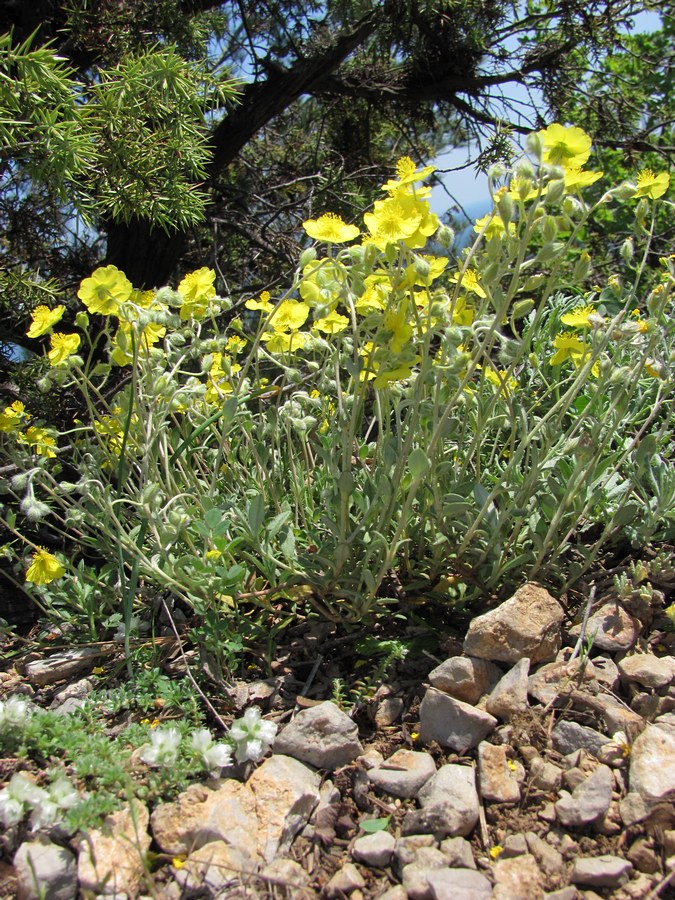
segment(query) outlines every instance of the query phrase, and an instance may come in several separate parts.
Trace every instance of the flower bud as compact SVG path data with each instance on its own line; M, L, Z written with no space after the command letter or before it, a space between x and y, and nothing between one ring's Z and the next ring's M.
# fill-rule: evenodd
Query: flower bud
M663 312L663 308L667 299L668 295L665 285L661 284L655 287L650 293L647 298L647 308L651 316L657 317Z
M540 134L537 132L532 132L527 136L526 143L526 148L538 161L542 155L543 146Z
M541 224L543 236L545 241L550 242L554 241L558 233L558 228L556 218L550 215L546 215Z
M514 206L512 198L506 193L499 198L498 205L498 211L505 228L508 229L508 226L512 219L513 215Z
M505 167L501 163L497 163L490 167L488 174L488 178L492 181L497 181L505 175L506 171Z
M534 180L535 175L533 166L527 158L522 158L515 164L514 172L515 176L520 179L527 179Z
M552 261L560 254L563 245L559 242L546 242L541 248L537 254L536 258L538 262L542 262L544 263Z
M83 310L78 312L75 318L75 325L79 328L86 331L88 329L89 321L89 314Z
M37 380L37 387L40 393L45 394L51 391L53 385L52 381L49 377L45 376Z
M439 243L439 245L445 249L449 249L453 245L455 238L455 233L453 229L447 225L441 225L436 232L435 240Z
M300 256L299 263L300 268L303 269L317 258L317 250L313 247L309 247L302 252Z
M633 258L634 254L634 244L632 238L628 237L623 243L621 249L621 255L624 262L629 265Z
M428 278L431 268L430 263L425 259L416 255L414 263L414 269L417 274L421 278Z
M587 251L583 251L576 263L573 272L573 278L576 283L581 283L586 279L590 271L591 265L590 256Z
M10 481L10 485L13 492L19 493L24 491L31 477L31 473L22 472L13 476Z
M646 198L642 198L636 207L635 218L640 226L645 227L647 216L649 212L649 202Z
M564 196L565 188L564 176L563 178L551 180L548 184L548 189L546 195L546 201L549 203L556 203Z
M512 311L512 317L514 321L524 318L534 307L534 301L530 298L517 301L514 305Z
M634 182L626 181L607 193L621 200L628 200L634 197L636 189L636 185Z

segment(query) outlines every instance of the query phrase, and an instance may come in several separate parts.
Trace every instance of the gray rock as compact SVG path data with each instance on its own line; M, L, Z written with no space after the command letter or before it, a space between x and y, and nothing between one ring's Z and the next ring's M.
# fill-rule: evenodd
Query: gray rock
M585 749L596 755L602 746L608 742L608 737L593 729L571 721L561 721L552 729L552 739L554 748L562 755L566 755L580 749Z
M530 660L525 657L517 662L502 678L489 695L485 703L485 708L488 713L504 721L510 721L514 715L525 712L529 708L528 697L528 677Z
M402 714L404 707L404 703L403 699L395 697L382 699L378 704L374 718L378 727L382 728L390 726L399 720Z
M357 726L338 706L330 701L326 701L317 705L301 711L276 737L274 747L275 752L285 754L315 767L331 770L350 763L363 752L358 736Z
M589 685L593 686L594 682L595 670L592 664L587 661L583 666L578 659L571 662L564 658L541 666L535 673L528 678L528 693L544 705L553 703L560 696L565 696L578 687L580 681L583 686Z
M363 835L355 840L351 851L354 859L367 865L382 868L389 865L396 845L396 839L388 831L381 831L376 833Z
M527 845L529 851L536 860L538 865L544 874L549 878L555 875L559 875L564 868L564 862L562 854L554 847L535 833L533 832L526 832L525 837Z
M660 869L660 860L655 850L654 840L643 836L634 841L631 845L626 854L627 858L638 871L649 874L656 874Z
M645 820L649 817L652 809L652 803L647 801L642 795L637 792L629 792L619 802L619 811L622 822L627 828Z
M543 791L552 793L558 791L561 785L562 771L559 767L539 757L532 760L530 768L530 782L533 787Z
M492 894L492 886L486 876L473 869L467 868L447 868L429 872L427 880L433 900L475 900L488 900Z
M461 754L474 747L494 730L498 723L494 717L433 688L428 688L419 710L421 740L427 742L436 740L441 746L449 747Z
M629 783L631 792L637 792L649 801L670 800L675 799L675 729L658 725L649 725L635 741L632 746L630 758Z
M560 626L564 616L562 607L545 588L528 582L509 599L493 610L472 620L464 642L465 654L491 660L514 663L527 656L533 664L554 659L561 644Z
M476 790L474 769L466 766L448 764L442 767L419 792L418 799L422 806L420 810L409 812L403 821L402 834L420 834L431 833L441 838L449 836L465 836L473 830L478 819L479 811L479 798Z
M601 719L608 734L614 734L617 730L632 734L636 734L643 730L645 723L643 717L629 709L615 697L610 694L601 693L595 694L585 691L574 691L571 695L572 702L576 710L592 714L595 717Z
M526 854L529 852L527 842L524 834L514 834L508 836L504 839L502 852L499 859L507 859Z
M675 679L675 660L672 656L658 657L650 653L640 653L625 657L617 665L623 679L629 682L635 682L647 688L658 689L667 686Z
M617 666L610 656L602 655L592 657L596 680L607 687L611 690L615 688L619 680L619 671Z
M474 704L486 693L490 691L498 683L502 676L501 670L490 661L468 656L449 658L429 673L428 679L432 686L463 702Z
M394 796L404 798L410 798L415 797L420 789L436 772L436 765L431 755L425 752L411 751L404 748L396 752L379 766L369 770L367 775L372 784Z
M573 886L567 886L567 887L551 892L545 893L544 896L545 900L577 900L579 893L577 889Z
M307 871L297 862L291 859L279 858L263 868L259 874L259 878L263 879L267 885L272 887L271 895L275 897L284 898L288 900L310 900L316 895L308 887L309 877Z
M432 834L411 834L413 835L399 837L396 841L394 852L398 874L400 874L405 866L414 862L420 849L425 848L436 848L437 842Z
M640 633L641 627L639 620L632 616L618 603L607 603L590 616L587 625L586 634L593 637L593 648L611 652L627 650L634 646ZM570 628L570 635L577 636L580 632L580 625Z
M543 900L543 877L535 857L530 853L509 859L499 859L494 867L495 886L492 895L492 900Z
M575 884L582 884L590 887L611 888L619 887L629 879L633 866L629 861L613 855L603 855L594 857L581 857L576 859L569 879Z
M356 867L351 863L346 863L335 874L325 886L323 894L326 898L339 898L344 895L348 895L355 891L365 887L365 881Z
M435 848L421 848L416 855L415 860L410 864L404 867L402 871L402 880L403 886L406 890L409 900L430 900L432 895L428 883L428 876L432 871L447 867L447 863L441 851Z
M395 885L384 893L378 896L378 900L408 900L408 897L407 893L402 885Z
M611 769L604 765L599 765L589 776L576 787L571 795L563 791L561 798L555 805L557 817L562 824L568 827L580 827L598 822L603 819L608 812L612 797L613 778Z
M510 767L505 747L501 745L494 745L484 741L478 746L478 767L480 792L483 799L506 803L517 802L520 798L520 789L515 773Z
M15 854L13 862L17 879L17 897L21 900L40 900L44 897L54 900L70 900L77 895L77 865L75 857L69 850L45 840L38 840L23 842Z
M470 842L462 837L452 837L441 841L440 849L444 856L448 866L458 868L469 868L476 869L476 864L473 855Z
M175 873L176 880L186 892L209 890L215 893L236 884L242 876L252 869L250 860L234 847L217 839L192 852L185 861L184 866Z

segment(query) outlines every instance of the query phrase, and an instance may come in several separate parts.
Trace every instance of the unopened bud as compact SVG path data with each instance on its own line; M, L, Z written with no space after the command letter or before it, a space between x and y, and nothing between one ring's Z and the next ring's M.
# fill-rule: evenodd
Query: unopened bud
M558 225L555 217L550 215L546 215L541 224L542 231L545 241L550 242L554 241L558 233Z
M441 225L436 233L435 239L443 248L448 249L453 245L455 238L455 233L453 229L446 225Z
M529 134L526 140L526 149L538 160L541 158L543 147L541 136L537 131Z
M623 243L621 249L621 255L624 262L628 265L632 261L634 254L634 246L632 238L628 237Z
M509 223L512 221L514 206L512 198L506 193L499 198L498 205L498 209L500 217L501 218L505 228L508 229Z
M581 283L586 279L590 271L591 266L590 255L585 251L583 251L576 263L573 272L573 278L576 283Z
M524 318L534 307L534 301L530 298L517 301L514 305L512 311L512 317L515 321Z
M564 177L562 178L553 180L549 182L546 194L546 201L549 203L556 203L563 197L565 190L565 186Z
M313 247L309 247L302 252L300 256L299 263L300 268L303 269L307 265L314 261L317 257L317 250Z

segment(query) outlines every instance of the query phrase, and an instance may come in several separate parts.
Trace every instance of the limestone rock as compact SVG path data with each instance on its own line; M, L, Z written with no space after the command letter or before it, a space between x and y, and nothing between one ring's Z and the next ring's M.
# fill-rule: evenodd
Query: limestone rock
M487 660L469 656L450 657L429 673L428 680L432 686L448 694L458 700L474 705L486 693L490 691L498 683L502 676L501 670L493 663Z
M415 860L410 864L404 867L402 873L402 882L408 896L409 900L428 900L432 896L428 881L429 874L436 870L446 868L447 863L442 852L435 848L421 848L416 855Z
M608 737L593 729L571 721L561 721L552 729L552 739L554 748L562 755L566 755L581 749L585 749L596 755L607 742Z
M80 889L98 894L126 894L136 897L146 871L145 856L150 846L151 840L147 830L149 819L147 808L136 799L132 805L108 816L102 829L94 829L84 834L79 843L78 874Z
M634 646L640 633L641 627L639 620L629 614L619 603L611 602L603 606L591 615L587 623L586 634L594 636L593 645L594 649L615 652L629 649ZM580 632L580 624L570 629L571 636L577 636Z
M441 842L440 849L446 860L446 864L451 867L458 868L471 868L475 870L476 866L470 842L462 837L447 838Z
M501 745L494 745L484 741L478 746L478 764L479 782L481 795L484 799L505 803L517 802L520 798L520 789L514 771L509 766L505 747Z
M44 897L54 900L70 900L77 895L77 865L75 857L70 851L47 840L36 839L22 843L15 854L13 862L17 879L17 900L40 900Z
M317 705L301 711L281 732L276 738L274 747L275 752L285 754L315 767L331 770L350 763L363 752L358 736L357 726L338 706L330 701L326 701Z
M526 656L533 664L554 659L561 644L560 626L564 616L562 607L545 588L529 583L522 587L509 599L495 609L473 619L464 642L465 654L491 660L515 663Z
M675 679L675 658L670 656L664 657L658 657L650 653L640 653L625 657L617 665L623 679L630 682L635 682L647 688L658 689L667 686Z
M475 827L479 813L479 800L475 784L475 775L472 767L450 764L441 767L438 771L419 792L418 800L423 808L408 813L403 821L402 834L433 834L439 837L467 836Z
M543 886L543 878L535 857L530 854L526 854L509 859L499 859L494 867L495 885L492 895L493 900L543 900L544 895Z
M427 877L427 881L433 900L485 900L492 896L492 886L487 877L474 869L466 868L447 868L430 872Z
M428 688L419 710L421 740L427 742L435 740L441 745L452 749L461 754L474 747L492 732L498 723L495 718L434 688Z
M351 863L345 863L335 874L326 885L324 889L324 896L330 900L333 898L340 898L353 892L358 889L365 887L365 881L356 867Z
M529 708L528 699L528 676L530 660L526 657L517 662L503 677L491 692L485 703L485 708L488 713L504 721L510 721L514 715L525 712Z
M397 751L379 766L369 770L367 774L370 781L379 788L396 797L407 798L415 797L420 789L436 772L436 765L431 755L425 752L411 751L406 749L402 749Z
M631 792L638 792L648 801L671 800L675 799L675 729L656 725L649 725L635 741L632 746L630 759L629 782Z
M356 839L352 847L352 854L356 860L370 866L381 868L389 865L396 845L396 839L388 831L381 831L376 833L364 835Z
M241 877L251 870L251 861L234 847L220 840L209 842L189 855L182 868L176 871L175 879L186 892L208 890L214 893L237 883Z
M546 705L552 703L559 696L565 697L569 692L577 687L580 681L583 686L592 685L595 678L595 668L589 661L582 666L578 659L571 662L563 658L541 666L528 679L528 693L541 703Z
M562 792L563 796L555 805L557 817L562 824L569 827L580 827L598 822L603 819L609 809L612 797L613 778L611 769L604 765L600 765L575 788L571 795L566 792Z
M627 881L633 868L630 862L619 857L611 855L603 855L594 857L582 857L575 859L570 879L575 884L580 884L591 887L608 888L618 887Z
M534 788L547 792L557 792L560 788L562 776L562 770L554 764L537 757L532 762L530 768L530 782Z

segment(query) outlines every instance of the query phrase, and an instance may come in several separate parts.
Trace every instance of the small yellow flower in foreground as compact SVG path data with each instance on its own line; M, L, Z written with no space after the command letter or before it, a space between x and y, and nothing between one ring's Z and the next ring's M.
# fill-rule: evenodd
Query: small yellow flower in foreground
M436 167L432 166L428 166L418 169L412 159L408 156L404 156L399 159L396 164L396 170L397 180L389 180L382 186L382 190L390 192L397 190L403 186L413 184L417 182L422 181L435 171Z
M477 273L472 269L467 269L463 274L457 273L450 276L450 280L456 283L459 282L463 288L470 292L472 292L484 299L487 295L479 283Z
M303 228L312 239L328 243L342 243L355 239L360 233L358 226L346 224L342 218L331 212L322 215L316 220L310 219L303 222Z
M601 171L588 171L577 168L566 168L564 174L565 190L569 192L574 192L593 184L601 178L605 174Z
M24 404L20 401L15 401L10 405L5 407L4 412L0 414L0 432L11 432L17 430L21 424L21 420L27 416Z
M549 361L552 366L559 365L568 359L575 361L577 364L587 352L587 347L577 336L570 332L566 332L556 336L553 343L556 348L557 352L551 357Z
M575 309L561 316L561 322L566 325L573 327L589 327L589 316L595 313L595 308L590 305L573 308Z
M278 332L266 332L261 335L261 339L266 345L267 350L272 353L276 353L295 352L305 347L308 341L309 337L307 333L299 331L285 332L280 331Z
M89 312L105 315L116 314L121 304L129 300L133 291L133 286L123 273L114 264L97 268L90 277L83 280L77 294Z
M505 229L504 224L500 216L488 213L484 216L476 220L473 229L476 233L481 233L485 227L484 238L489 241L493 237L502 237L505 233ZM509 222L509 234L515 234L516 227L514 222Z
M186 861L184 858L178 857L174 857L172 860L172 865L177 869L181 869L185 867Z
M245 307L250 310L259 311L267 313L271 313L274 309L274 305L271 301L271 294L267 291L263 291L260 296L259 300L251 298L244 303Z
M56 445L56 440L46 429L34 426L30 426L24 434L19 435L19 440L32 446L36 454L48 458L55 458L56 454L53 449Z
M54 555L45 549L40 547L33 554L32 563L28 569L25 576L25 581L37 584L47 584L59 578L65 574L65 569Z
M32 312L32 320L28 330L26 333L28 337L35 338L44 334L55 324L61 319L65 311L65 305L57 305L53 310L44 305L40 305Z
M592 143L591 137L580 128L575 126L565 127L558 123L554 123L543 130L539 132L544 148L543 158L544 162L569 168L581 168L587 161L590 155Z
M48 358L51 365L55 367L62 365L66 360L76 352L80 344L80 336L77 334L65 334L56 332L51 335L51 348L48 353Z
M307 303L289 299L280 303L276 309L270 323L275 331L296 330L302 327L309 315L310 308Z
M328 334L335 334L343 331L349 326L349 319L345 316L333 310L330 314L315 321L312 326L315 329Z
M489 852L492 859L495 860L503 853L504 848L500 845L494 845Z
M214 283L216 275L214 270L207 267L203 267L185 276L179 284L177 289L183 298L180 313L181 320L185 321L191 318L201 318L205 313L208 307L208 303L216 294Z
M646 168L637 175L637 187L634 197L647 197L652 199L656 199L664 195L668 189L670 182L670 175L666 172L662 172L655 174L650 168Z

